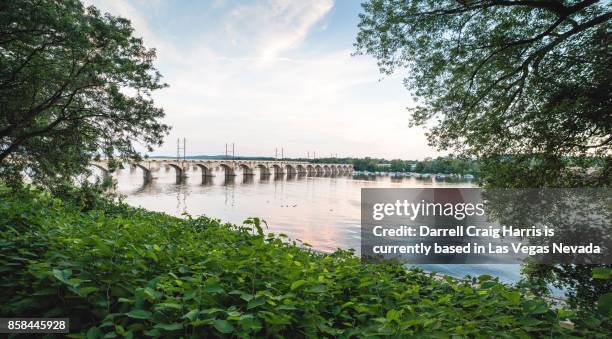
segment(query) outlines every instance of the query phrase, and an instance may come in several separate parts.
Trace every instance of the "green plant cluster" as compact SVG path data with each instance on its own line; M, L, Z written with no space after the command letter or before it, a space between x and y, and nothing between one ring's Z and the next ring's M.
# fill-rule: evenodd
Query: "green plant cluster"
M204 217L183 219L116 204L85 211L78 206L32 190L13 192L0 188L0 314L5 317L29 316L70 317L71 337L101 338L162 337L338 337L393 336L446 337L450 334L475 337L585 336L604 337L610 332L610 319L597 314L578 314L562 308L554 309L544 300L500 283L490 276L482 276L472 282L443 278L414 269L408 270L397 264L363 264L349 250L320 255L281 235L265 234L260 219L250 219L242 226L229 225Z

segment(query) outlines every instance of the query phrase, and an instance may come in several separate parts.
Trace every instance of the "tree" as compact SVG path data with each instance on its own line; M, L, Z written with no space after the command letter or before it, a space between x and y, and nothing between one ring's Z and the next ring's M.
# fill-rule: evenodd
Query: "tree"
M160 144L170 128L159 121L165 116L163 110L155 106L150 92L167 86L160 81L161 76L154 67L155 50L146 48L141 39L134 36L134 30L127 19L100 13L94 6L86 8L77 0L43 0L35 1L17 0L1 2L0 7L0 175L8 182L19 183L24 172L40 185L53 186L73 180L76 175L86 173L90 159L96 156L138 158L135 143L140 143L149 149Z
M406 171L408 167L407 166L406 162L400 159L395 159L390 161L390 165L389 170L393 172L402 172Z
M593 0L575 1L536 0L439 1L369 0L363 7L356 44L357 52L375 56L382 73L390 74L399 68L408 68L405 84L420 103L412 110L412 123L417 125L434 124L428 135L430 144L441 149L451 149L460 153L498 160L509 154L543 155L560 174L568 168L556 163L568 155L586 155L606 158L600 178L609 184L609 154L612 149L611 78L612 59L609 53L611 3ZM553 185L562 175L555 175L535 184Z
M357 53L370 54L377 59L381 72L389 74L399 69L408 68L405 84L418 102L417 107L410 109L413 124L432 126L428 134L430 144L444 150L452 150L464 156L476 156L483 161L479 169L487 187L543 187L609 186L611 182L612 118L611 72L612 58L609 48L612 14L610 1L584 0L580 1L560 0L477 0L473 1L369 0L363 6L356 43ZM552 280L575 291L577 285L584 284L578 291L598 291L602 282L590 277L591 267L571 265L526 267L525 271L548 282ZM598 295L580 292L572 296L591 295L590 304ZM588 174L586 169L595 164L597 172Z

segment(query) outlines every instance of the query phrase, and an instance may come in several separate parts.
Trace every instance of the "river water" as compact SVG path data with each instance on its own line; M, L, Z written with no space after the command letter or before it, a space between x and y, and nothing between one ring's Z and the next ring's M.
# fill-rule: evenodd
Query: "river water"
M452 182L433 179L395 178L386 176L366 177L349 176L327 177L292 176L287 175L262 177L257 173L253 176L225 177L223 170L215 172L213 177L203 181L200 170L188 170L186 179L181 183L177 183L174 169L153 172L154 180L144 185L142 172L138 169L125 168L112 175L118 180L118 192L126 196L126 202L134 206L178 216L188 213L193 216L204 215L239 225L248 217L260 217L267 221L268 227L267 232L281 233L309 244L317 251L331 252L338 248L346 249L353 248L358 252L360 247L360 188L440 187L476 187L473 183L466 181ZM516 282L520 277L520 265L501 264L497 265L456 265L421 265L424 269L460 277L467 275L491 274L508 283Z

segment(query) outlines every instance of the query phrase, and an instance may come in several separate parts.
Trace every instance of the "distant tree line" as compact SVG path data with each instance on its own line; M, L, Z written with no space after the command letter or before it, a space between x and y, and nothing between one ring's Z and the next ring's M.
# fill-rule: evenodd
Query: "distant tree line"
M396 159L390 160L379 158L372 158L368 157L362 158L321 158L308 161L316 163L348 163L353 165L355 170L360 171L367 171L374 172L379 171L402 172L432 173L457 174L471 174L476 175L480 170L479 162L475 160L466 158L460 158L453 156L446 156L448 157L427 158L423 160L406 160Z

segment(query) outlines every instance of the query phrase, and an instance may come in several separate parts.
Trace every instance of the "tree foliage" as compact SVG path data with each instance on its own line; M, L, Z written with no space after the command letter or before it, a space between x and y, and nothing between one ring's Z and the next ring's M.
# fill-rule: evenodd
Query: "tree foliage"
M398 69L407 68L406 85L420 102L412 110L412 122L418 125L433 124L429 134L429 143L443 149L451 149L485 158L516 154L544 155L558 159L568 155L608 156L612 146L611 79L612 58L609 53L611 6L609 1L586 0L582 1L504 1L435 1L371 0L364 4L356 44L358 52L370 54L376 58L382 72L391 73ZM534 184L553 184L555 177Z
M612 115L611 75L612 57L609 49L612 13L610 1L584 0L481 0L471 1L369 0L363 6L356 44L358 53L366 53L375 57L382 72L388 74L400 69L408 69L405 84L416 98L419 105L411 109L413 124L432 126L428 136L430 144L441 149L451 149L465 155L475 155L482 161L481 178L486 186L503 188L552 186L556 187L607 186L611 185ZM568 289L586 305L596 299L600 284L591 278L591 267L570 265L540 267L536 265L525 267L529 279L551 282Z
M154 66L155 50L144 47L142 39L135 37L129 20L101 13L94 7L85 8L78 0L19 0L0 2L0 175L9 182L19 182L24 172L39 184L55 187L61 183L71 182L77 174L86 173L89 160L96 155L137 157L136 142L148 147L160 144L169 127L159 121L164 115L163 110L155 106L150 92L164 87Z

